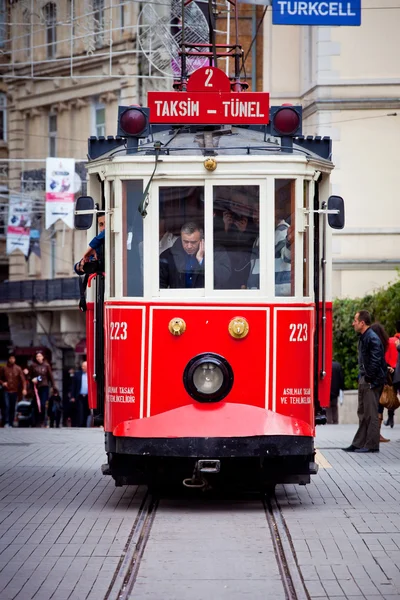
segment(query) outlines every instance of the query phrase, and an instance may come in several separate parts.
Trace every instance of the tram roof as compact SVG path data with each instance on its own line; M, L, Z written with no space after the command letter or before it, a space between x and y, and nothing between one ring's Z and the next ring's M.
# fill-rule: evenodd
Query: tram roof
M310 136L293 139L293 153L288 153L278 138L274 138L264 132L262 127L255 128L251 127L247 128L231 126L211 127L187 126L160 130L153 127L152 137L140 141L138 148L128 148L124 138L89 138L89 158L93 160L100 158L109 158L137 155L154 155L157 146L160 153L172 156L197 156L201 157L213 155L240 156L260 156L279 155L290 159L295 156L302 156L309 160L323 161L328 166L333 167L331 160L331 140L327 137L316 137Z

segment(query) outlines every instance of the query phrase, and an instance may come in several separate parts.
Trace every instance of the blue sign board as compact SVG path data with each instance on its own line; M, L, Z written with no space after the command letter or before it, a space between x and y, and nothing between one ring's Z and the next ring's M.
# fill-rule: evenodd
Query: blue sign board
M332 26L359 26L361 23L361 0L273 0L272 9L272 20L273 24L286 25L309 25Z

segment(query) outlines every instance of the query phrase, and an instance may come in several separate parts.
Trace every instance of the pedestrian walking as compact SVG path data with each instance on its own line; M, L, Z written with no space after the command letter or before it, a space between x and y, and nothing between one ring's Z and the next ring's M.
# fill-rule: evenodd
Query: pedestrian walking
M386 363L384 359L384 348L379 338L371 328L371 317L368 311L362 310L356 313L353 322L354 331L360 335L358 343L358 360L359 372L358 395L358 408L359 426L351 445L343 450L350 452L366 453L371 452L379 452L379 419L378 412L379 402L386 376Z
M330 402L330 406L326 409L327 419L327 424L338 424L339 421L338 416L338 399L341 392L343 392L344 386L344 375L343 370L341 366L337 361L333 360L332 363L332 375L331 379Z
M54 388L55 386L54 380L51 367L47 361L45 361L43 353L39 351L35 354L35 358L30 367L30 376L33 387L37 410L35 411L37 415L36 423L40 424L43 428L45 424L46 412L46 404L48 403L50 386Z
M397 352L398 352L398 356L395 369L393 375L393 386L397 394L399 394L400 392L400 339L397 339L395 343Z
M57 388L52 388L52 394L49 399L48 404L48 408L47 412L49 419L50 424L50 428L54 428L54 423L56 424L56 428L59 428L61 419L62 411L62 401L61 397Z
M4 412L3 423L5 427L12 427L14 422L15 412L15 408L18 396L21 392L24 397L27 393L26 384L26 380L21 368L16 363L16 358L14 354L11 354L5 366L1 369L0 376L0 382L4 390Z
M389 336L382 325L377 322L371 325L371 329L377 334L383 346L384 350L384 356L386 364L387 371L386 372L386 378L385 383L387 383L388 371L391 368L388 362L388 357L390 350L389 340ZM380 441L380 443L386 443L390 441L390 439L384 437L381 433L381 429L383 420L383 416L384 408L383 404L379 403L378 411L379 415ZM394 368L390 371L393 372Z
M85 427L91 427L90 412L88 402L88 385L87 362L83 360L80 370L75 373L73 387L72 396L70 400L71 406L71 412L73 409L73 419L72 426Z
M393 372L396 368L398 357L397 347L400 340L400 321L396 321L396 332L394 336L389 338L389 345L388 350L385 356L386 361L393 370ZM394 427L394 420L395 410L391 409L388 409L388 417L384 424L386 426ZM394 385L395 389L396 387L395 383Z

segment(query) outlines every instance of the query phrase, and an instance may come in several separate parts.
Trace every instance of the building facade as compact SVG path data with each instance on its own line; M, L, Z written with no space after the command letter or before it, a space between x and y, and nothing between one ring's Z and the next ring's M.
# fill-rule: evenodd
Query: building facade
M7 175L3 195L19 195L33 202L30 247L28 258L18 250L7 256L5 252L5 230L3 225L0 254L2 281L0 285L0 312L4 334L8 339L1 348L3 361L11 346L16 351L22 365L30 358L36 348L48 348L59 386L66 371L85 357L86 337L84 316L77 308L79 294L78 279L73 272L73 264L79 260L87 246L86 233L72 230L59 220L47 230L45 226L45 163L48 156L74 158L76 166L76 196L86 193L87 138L92 135L103 136L108 133L115 134L118 104L134 104L139 102L138 67L137 52L132 54L132 48L136 48L137 19L140 6L136 1L114 5L103 0L37 1L15 0L5 3L3 82L0 86L0 101L5 97L7 131L5 140L0 140L0 154L5 144L7 155Z
M358 297L396 280L400 263L400 239L399 196L397 179L400 168L400 153L398 147L400 136L400 38L398 34L400 23L400 0L362 0L362 23L360 27L300 27L272 25L271 11L267 11L264 21L264 89L270 91L272 104L287 102L303 105L303 130L305 135L329 135L333 140L333 161L336 167L332 175L332 193L343 196L346 204L346 225L343 231L333 233L333 260L334 270L333 291L336 296Z

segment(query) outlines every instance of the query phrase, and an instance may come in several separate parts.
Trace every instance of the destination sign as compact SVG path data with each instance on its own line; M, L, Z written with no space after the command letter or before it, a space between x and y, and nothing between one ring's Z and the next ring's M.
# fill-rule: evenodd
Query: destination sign
M177 124L240 124L244 125L257 124L267 124L269 120L269 94L261 92L230 92L209 91L205 92L148 92L148 106L150 110L150 122L154 124L160 123Z
M272 24L293 25L359 26L361 23L361 0L274 0L272 7Z

